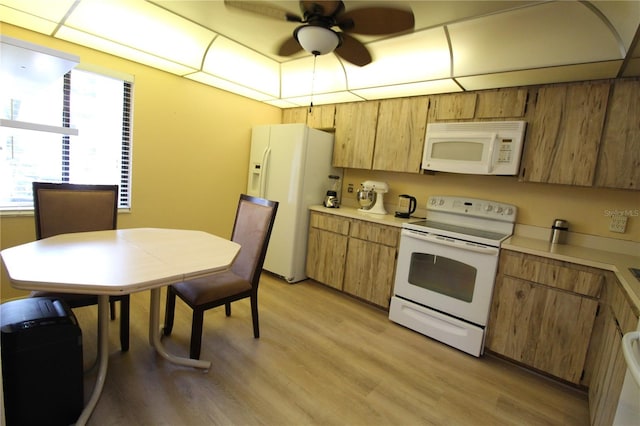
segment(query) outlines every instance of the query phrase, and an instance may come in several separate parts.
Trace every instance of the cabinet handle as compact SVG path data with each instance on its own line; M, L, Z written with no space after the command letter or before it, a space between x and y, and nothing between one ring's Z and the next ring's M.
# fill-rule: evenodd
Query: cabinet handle
M624 335L622 341L622 346L624 357L626 361L628 369L636 382L640 387L640 360L638 357L640 354L640 331L632 331L634 332L629 332ZM638 355L634 354L633 346L633 342L637 342L638 350L634 352L638 352Z

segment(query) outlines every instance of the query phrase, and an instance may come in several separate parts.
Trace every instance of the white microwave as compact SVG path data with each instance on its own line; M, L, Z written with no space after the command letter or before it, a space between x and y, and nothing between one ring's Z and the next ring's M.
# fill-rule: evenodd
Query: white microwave
M470 174L493 175L518 175L526 126L526 121L495 121L491 122L432 123L427 125L422 166L423 170Z

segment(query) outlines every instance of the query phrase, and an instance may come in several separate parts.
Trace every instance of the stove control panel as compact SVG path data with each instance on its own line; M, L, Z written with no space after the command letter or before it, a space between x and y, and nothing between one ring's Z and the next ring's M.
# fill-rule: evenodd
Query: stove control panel
M517 210L517 206L494 201L452 196L430 196L427 201L427 211L448 213L497 220L514 223L516 218Z

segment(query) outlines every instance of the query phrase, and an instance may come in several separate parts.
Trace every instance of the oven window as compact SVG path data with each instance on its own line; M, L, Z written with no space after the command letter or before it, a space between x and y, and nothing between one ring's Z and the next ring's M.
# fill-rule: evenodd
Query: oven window
M461 262L444 257L435 255L419 253L412 253L408 279L410 284L454 298L466 302L472 302L477 270L473 267Z

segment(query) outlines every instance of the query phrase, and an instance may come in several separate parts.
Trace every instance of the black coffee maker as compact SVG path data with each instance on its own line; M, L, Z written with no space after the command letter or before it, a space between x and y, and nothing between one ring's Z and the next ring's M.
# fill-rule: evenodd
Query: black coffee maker
M330 188L327 192L323 203L324 207L329 208L339 208L338 190L340 185L340 176L334 175L329 175Z

